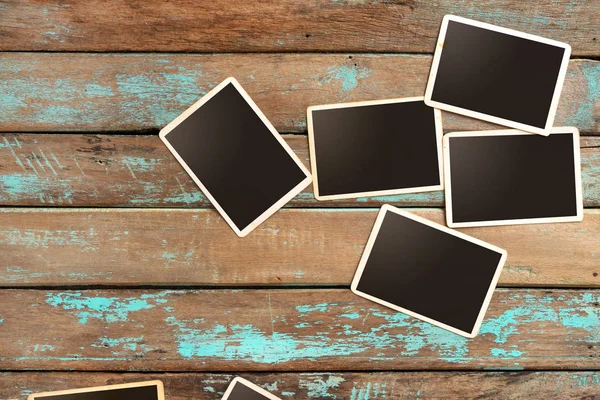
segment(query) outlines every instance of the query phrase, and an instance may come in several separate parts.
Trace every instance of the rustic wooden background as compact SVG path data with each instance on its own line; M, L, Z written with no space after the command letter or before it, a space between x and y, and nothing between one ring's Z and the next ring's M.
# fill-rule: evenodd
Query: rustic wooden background
M596 0L483 1L457 0L240 0L127 0L10 0L0 2L0 338L0 399L23 399L32 392L159 378L165 382L167 400L219 399L233 375L242 375L283 398L377 399L538 398L600 398L600 2ZM156 132L221 80L234 75L304 161L308 163L305 109L314 104L423 95L440 20L447 12L568 42L574 48L556 122L581 129L585 217L583 223L476 228L462 230L508 250L509 258L478 337L471 341L376 305L349 293L349 284L379 206L385 202L408 208L432 220L443 221L442 192L317 203L308 189L246 238L237 238L159 141ZM491 125L444 113L444 130L487 128Z

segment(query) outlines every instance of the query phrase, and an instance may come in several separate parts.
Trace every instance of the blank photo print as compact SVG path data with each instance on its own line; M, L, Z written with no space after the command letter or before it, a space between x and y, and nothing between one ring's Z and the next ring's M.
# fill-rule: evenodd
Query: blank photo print
M238 236L244 236L266 219L311 183L310 173L235 79L229 77L163 129L160 133L160 137L169 149Z
M476 336L488 306L506 258L506 251L482 241L389 205L384 205L379 212L372 232L369 238L351 286L352 291L360 296L463 336L471 338Z
M236 377L231 383L223 396L222 400L281 400L281 399L252 383L240 377Z
M426 89L425 102L432 107L518 129L543 135L548 135L553 123L568 64L571 49L568 44L447 14L443 20Z
M446 215L448 227L460 227L579 221L583 220L583 207L581 177L579 131L572 127L553 128L549 136L545 137L515 130L449 133L444 138Z
M164 400L164 391L162 382L158 381L142 382L79 389L51 392L47 392L29 395L27 400Z
M443 189L442 158L442 138L441 113L425 104L422 97L316 106L309 107L307 113L310 153L315 197L319 200L327 200L431 191Z

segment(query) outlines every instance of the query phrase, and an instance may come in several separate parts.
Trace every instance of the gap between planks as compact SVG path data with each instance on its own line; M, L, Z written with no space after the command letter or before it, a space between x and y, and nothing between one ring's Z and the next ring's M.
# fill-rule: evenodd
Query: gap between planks
M90 134L0 134L0 154L6 161L0 164L0 205L6 206L81 207L118 207L213 208L208 201L188 175L156 136L145 136ZM443 191L387 196L378 196L320 202L315 199L310 185L284 207L375 207L385 203L405 207L439 207L444 205ZM581 137L582 178L584 207L598 207L600 203L600 137ZM300 159L310 168L307 137L298 135L282 135Z
M336 372L306 373L299 371L295 373L240 373L239 375L259 385L284 399L342 398L352 400L376 400L433 398L447 400L478 397L485 398L535 398L540 397L553 398L558 391L567 398L584 398L594 396L600 389L600 373L591 371L571 372L435 372L431 371L421 372ZM162 380L165 385L166 395L169 400L187 400L191 397L198 400L219 400L231 380L239 374L227 373L166 373L150 372L144 373L30 372L0 373L0 377L8 384L5 393L0 394L0 400L14 398L25 400L29 393L50 390L60 390L76 387L87 387L155 379Z

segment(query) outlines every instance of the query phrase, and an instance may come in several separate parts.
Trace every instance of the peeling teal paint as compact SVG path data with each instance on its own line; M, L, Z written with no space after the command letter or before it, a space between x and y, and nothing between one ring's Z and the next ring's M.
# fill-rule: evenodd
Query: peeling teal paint
M114 297L109 298L100 296L92 297L84 296L83 292L71 292L49 293L46 297L46 303L54 307L59 307L65 310L70 311L78 318L80 324L86 324L91 319L97 319L109 323L128 321L129 314L153 308L156 304L151 304L151 302L164 304L167 300L162 298L168 292L163 292L153 295L145 294L137 298L127 298L121 299Z
M327 75L321 79L319 83L329 83L333 81L339 81L344 92L347 92L357 87L359 80L362 79L368 78L372 71L369 68L351 65L353 66L344 65L329 68Z
M105 337L99 338L99 340L91 345L92 347L103 348L110 348L117 349L111 352L111 353L116 356L122 355L122 350L134 352L137 354L145 354L151 351L152 349L144 343L144 335L136 337L111 338Z
M111 86L105 86L97 84L86 84L84 88L85 92L88 97L110 97L114 96Z
M349 313L345 313L339 316L342 318L357 319L361 316L356 312L347 312Z
M175 260L177 258L177 254L176 253L172 253L168 252L165 251L161 256L161 258L167 261L167 262Z
M246 360L258 363L279 363L302 359L316 360L325 357L351 355L361 353L369 349L398 348L398 355L405 356L415 355L424 348L438 351L442 359L451 362L466 362L467 358L467 339L431 325L411 318L403 314L381 312L376 309L368 310L372 316L383 318L386 322L366 333L347 332L351 340L333 339L327 331L308 336L302 336L297 333L267 333L252 325L215 325L209 328L200 329L190 321L180 321L173 316L168 316L166 320L167 324L174 327L177 340L179 353L185 358L219 358L229 360ZM330 305L298 306L300 313L322 312ZM388 331L394 328L401 328L407 330L406 334L390 335Z
M331 398L336 399L337 397L335 391L345 380L341 375L330 375L326 377L316 374L308 376L314 379L304 379L299 382L299 387L306 390L309 398ZM333 390L333 394L329 392Z
M117 91L124 97L121 103L121 107L126 118L127 122L146 125L148 120L159 126L165 125L198 100L210 89L217 84L203 79L203 73L199 70L190 70L180 67L178 73L162 72L155 75L142 75L116 74L116 81ZM196 82L202 82L207 85L200 88ZM138 113L132 113L125 110L137 109Z
M313 305L302 305L296 306L296 310L303 315L300 316L302 316L315 311L322 312L322 313L327 311L330 305L326 303L319 303L321 304ZM332 304L333 307L336 304Z
M37 197L40 192L40 189L42 185L38 176L34 174L19 174L0 175L0 196L7 194L10 198L15 200L24 198Z
M498 317L485 318L478 335L491 334L495 336L494 342L498 344L505 344L511 336L518 333L518 327L525 323L540 322L552 322L554 323L558 321L558 315L554 309L546 303L530 295L523 295L517 294L515 299L523 299L523 306L514 307L510 308Z
M584 375L582 373L574 374L571 377L571 379L576 380L575 386L584 387L600 385L600 373L593 373L591 372Z
M35 344L32 351L37 353L39 352L43 353L47 352L51 352L56 350L55 346L47 344Z
M517 358L525 354L524 352L516 350L508 350L496 348L494 348L490 350L490 352L493 357L500 358Z
M42 248L47 249L53 246L71 246L75 248L80 248L80 252L96 252L99 248L93 228L86 230L70 230L14 229L1 230L0 244L15 246L24 246L28 248L35 249Z
M123 156L122 160L125 164L129 166L136 172L153 172L156 167L160 162L160 159L148 158L129 156Z
M32 271L20 267L12 266L7 266L5 269L6 273L0 274L0 282L24 282L31 283L32 280L52 278L59 278L71 281L92 281L97 282L100 280L104 280L109 281L113 279L112 272L107 271L105 272L79 272L57 271L42 272Z
M587 306L583 305L577 308L563 309L559 310L560 320L563 326L576 329L583 329L589 333L589 340L593 342L600 343L600 309L596 306L591 305L591 303ZM600 297L595 301L600 302Z
M593 120L595 107L600 107L600 64L593 61L582 61L579 65L587 84L587 94L585 99L581 99L581 104L577 110L567 120L566 125L572 125L577 127L581 130L592 131L596 131L600 129L600 122ZM569 76L574 76L574 72L570 70Z

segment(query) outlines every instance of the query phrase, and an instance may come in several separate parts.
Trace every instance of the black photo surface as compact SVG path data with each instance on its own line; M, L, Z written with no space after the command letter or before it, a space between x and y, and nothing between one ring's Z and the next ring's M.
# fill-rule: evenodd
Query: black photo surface
M236 377L230 384L222 400L280 400L279 398L256 385L240 377Z
M403 99L309 107L309 135L313 168L315 195L320 200L438 190L442 189L441 158L441 114L424 103L422 98Z
M449 134L445 139L447 188L448 225L453 226L467 226L471 223L489 224L526 223L546 222L577 221L583 212L580 180L579 135L575 128L554 128L548 137L512 131L492 131Z
M269 400L269 398L261 394L249 387L239 382L234 385L233 389L227 398L227 400Z
M570 49L568 45L541 38L532 41L532 35L520 34L528 38L505 33L503 28L493 27L502 31L486 29L476 22L453 17L448 20L442 47L436 50L440 54L435 74L434 81L428 83L429 101L439 103L432 106L521 129L532 127L532 132L538 133L551 128L556 109L552 107L554 99L558 102ZM447 109L441 105L455 107L464 111ZM504 120L494 120L482 117L483 115ZM505 122L508 121L524 125L518 126ZM469 111L479 113L480 115L469 114ZM429 85L433 85L430 91Z
M37 394L30 395L29 400L39 399L48 400L163 400L162 387L160 387L160 394L158 384L145 385L136 387L134 383L130 385L118 385L113 388L109 386L101 388L90 388L95 390L86 391L85 389L70 391L65 391L65 393L58 392L55 394L51 393Z
M387 205L381 210L352 284L352 290L359 295L465 336L473 337L477 332L505 259L505 252L486 243Z
M268 217L262 214L274 206L280 207L310 183L310 175L296 156L285 148L254 108L249 104L251 100L233 80L229 79L207 96L213 96L189 115L180 117L179 123L173 127L167 126L161 136L187 171L198 179L204 192L222 214L226 214L233 229L241 236Z

